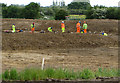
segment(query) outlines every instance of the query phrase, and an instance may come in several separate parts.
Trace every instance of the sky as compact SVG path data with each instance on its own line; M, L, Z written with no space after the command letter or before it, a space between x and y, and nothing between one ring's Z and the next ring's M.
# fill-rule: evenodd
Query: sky
M52 5L53 1L53 0L0 0L0 3L4 3L8 5L15 4L19 4L19 5L23 4L26 5L30 3L31 2L36 2L41 4L41 6L48 6ZM118 6L118 2L120 2L120 0L90 0L91 7L92 6L97 5L101 5L109 7L112 6L110 7L117 6ZM64 0L66 5L70 4L73 0ZM59 0L57 0L57 1L61 1ZM55 2L56 0L54 0ZM119 4L120 6L120 3Z

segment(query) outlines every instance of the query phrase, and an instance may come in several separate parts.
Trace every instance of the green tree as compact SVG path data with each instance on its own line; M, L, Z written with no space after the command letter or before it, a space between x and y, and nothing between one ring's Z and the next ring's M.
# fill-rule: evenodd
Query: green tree
M17 18L18 16L18 12L19 10L17 9L19 8L14 5L10 5L9 7L8 5L7 13L7 17L10 18Z
M108 8L107 13L107 18L112 19L114 18L114 13L115 9L111 7L112 8Z
M67 16L68 15L68 11L64 10L65 9L60 9L55 15L55 20L65 20L65 16Z
M18 18L24 18L24 7L21 8L20 6L18 9L18 14L17 12Z
M40 13L38 12L40 12L40 8L39 4L32 2L31 3L26 6L25 5L24 13L24 17L28 19L35 19L40 17Z
M108 8L102 5L98 6L100 5L96 5L95 4L94 9L101 8L99 9L104 8Z
M52 8L46 8L44 11L45 16L46 15L53 16L54 14L54 12Z
M8 17L7 14L7 5L3 3L2 6L2 14L3 18L7 18Z
M69 14L76 14L74 15L86 14L86 11L88 10L78 9L69 9L68 12L69 10Z
M61 9L57 6L53 6L52 9L54 12L55 13L59 11Z
M7 5L6 4L2 4L2 14L3 18L24 18L24 14L23 9L24 11L24 6L15 5L11 5L7 7Z
M120 19L120 7L118 7L118 19Z
M103 8L97 7L98 8L94 7L96 8L91 8L91 9L87 11L87 18L90 19L105 19L106 17L107 8Z
M91 7L90 3L86 2L73 2L69 4L68 5L68 9L85 9L86 10L90 8Z
M111 7L107 9L107 12L106 17L110 19L117 19L118 17L118 8L112 7Z
M93 8L89 8L91 9L87 10L86 17L88 19L93 19L95 17L92 15L94 12Z

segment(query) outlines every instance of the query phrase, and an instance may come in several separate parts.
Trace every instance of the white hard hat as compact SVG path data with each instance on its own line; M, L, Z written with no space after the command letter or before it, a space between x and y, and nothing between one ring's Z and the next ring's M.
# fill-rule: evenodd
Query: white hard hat
M64 23L64 21L61 22Z

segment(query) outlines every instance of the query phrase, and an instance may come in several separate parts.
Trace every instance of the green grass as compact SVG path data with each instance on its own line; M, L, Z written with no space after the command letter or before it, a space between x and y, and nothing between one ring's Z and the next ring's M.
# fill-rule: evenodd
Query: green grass
M99 68L98 71L95 72L96 77L116 77L120 76L120 70L113 69L109 69L103 68L105 69Z
M104 69L100 68L96 71L93 72L93 71L89 69L85 69L81 71L74 72L74 70L62 69L63 68L56 69L50 68L42 70L38 68L29 68L31 69L26 69L20 72L17 72L16 69L6 70L2 75L2 79L5 80L44 80L48 78L50 79L54 78L52 79L67 79L71 80L82 79L93 79L97 77L119 77L120 75L120 69L119 71L115 69Z

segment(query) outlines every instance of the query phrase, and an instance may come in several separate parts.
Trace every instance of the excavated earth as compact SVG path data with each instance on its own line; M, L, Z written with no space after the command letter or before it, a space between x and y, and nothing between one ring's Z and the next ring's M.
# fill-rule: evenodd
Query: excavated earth
M61 21L49 20L42 20L22 19L3 19L2 22L2 70L14 68L18 69L19 71L30 67L41 67L42 59L45 58L45 64L44 68L52 67L55 68L63 68L74 69L75 71L80 70L87 68L91 69L95 71L96 70L100 67L105 68L118 68L118 20L110 20L108 19L104 20L92 19L86 20L88 25L88 34L82 33L79 34L75 32L76 30L75 26L77 22L78 21L65 21L66 28L66 32L61 34L61 30L60 25ZM11 30L11 27L13 23L15 24L17 30L18 29L22 29L23 31L24 32L14 33L5 33L4 30ZM35 23L35 28L36 32L31 34L30 31L30 26L34 21ZM46 30L49 26L53 27L53 29L55 32L51 33ZM101 35L101 32L105 31L108 35L109 36L105 36ZM40 33L42 29L46 32L44 33Z

